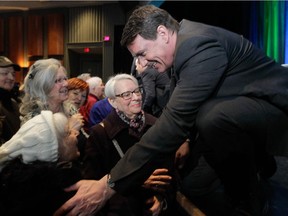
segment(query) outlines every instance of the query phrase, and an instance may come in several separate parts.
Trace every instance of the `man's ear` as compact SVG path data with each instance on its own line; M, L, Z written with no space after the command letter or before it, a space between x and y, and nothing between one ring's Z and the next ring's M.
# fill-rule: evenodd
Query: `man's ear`
M159 25L157 28L157 32L160 37L166 42L169 40L169 32L167 28L163 25Z

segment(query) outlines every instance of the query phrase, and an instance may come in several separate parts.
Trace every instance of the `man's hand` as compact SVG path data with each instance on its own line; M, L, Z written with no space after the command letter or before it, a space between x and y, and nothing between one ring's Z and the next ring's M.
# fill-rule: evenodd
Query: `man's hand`
M107 175L98 181L94 180L83 180L79 181L75 184L64 190L69 191L77 190L77 193L70 199L65 203L55 212L53 216L60 216L64 215L71 216L89 216L93 215L99 211L103 207L107 201L111 196L115 194L114 190L107 186Z
M175 157L175 164L178 169L182 169L184 166L186 161L190 154L190 151L189 142L187 139L178 149L176 152Z

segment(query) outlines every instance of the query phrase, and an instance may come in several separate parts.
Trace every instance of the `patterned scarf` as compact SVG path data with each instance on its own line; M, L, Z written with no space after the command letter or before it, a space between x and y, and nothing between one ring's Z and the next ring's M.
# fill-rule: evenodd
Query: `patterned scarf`
M144 112L142 111L138 113L134 119L131 119L127 117L124 113L124 112L117 110L116 111L116 112L118 115L123 121L129 125L129 127L136 131L141 132L144 126L145 120Z

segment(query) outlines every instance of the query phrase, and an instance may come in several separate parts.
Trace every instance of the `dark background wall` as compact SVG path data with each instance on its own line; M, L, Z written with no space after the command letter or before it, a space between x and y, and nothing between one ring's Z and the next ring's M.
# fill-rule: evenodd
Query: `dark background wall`
M176 1L164 1L160 7L166 10L175 18L179 21L184 18L189 19L193 21L202 22L207 24L219 26L243 35L247 37L249 36L250 9L251 2L247 1Z

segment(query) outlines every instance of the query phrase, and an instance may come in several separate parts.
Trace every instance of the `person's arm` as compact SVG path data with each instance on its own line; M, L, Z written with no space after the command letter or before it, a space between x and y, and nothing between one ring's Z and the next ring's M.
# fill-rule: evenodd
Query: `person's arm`
M109 178L110 180L110 175L106 175L98 181L94 180L80 180L75 184L64 190L67 191L78 191L75 195L65 203L52 215L54 216L73 216L78 215L89 216L96 214L105 204L116 192L107 184Z
M100 181L79 182L69 189L78 190L75 196L69 200L56 212L55 216L62 215L67 212L66 216L78 215L87 216L97 212L112 195L117 192L124 194L131 192L137 187L140 187L143 183L156 168L161 166L168 156L175 154L176 149L183 143L188 135L195 126L195 120L198 109L213 93L217 88L219 84L227 66L227 56L224 49L220 46L218 42L205 37L195 37L189 39L188 43L183 43L176 54L175 65L175 69L179 79L167 105L162 114L153 126L142 136L141 140L128 150L123 157L110 172L111 177L104 176Z

